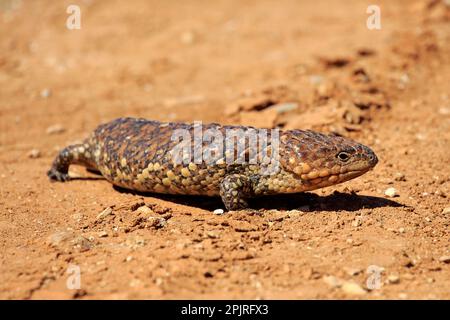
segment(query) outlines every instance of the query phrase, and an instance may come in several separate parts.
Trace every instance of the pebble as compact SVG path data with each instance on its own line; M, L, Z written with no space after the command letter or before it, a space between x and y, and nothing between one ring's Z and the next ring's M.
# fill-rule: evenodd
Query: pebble
M224 214L224 210L222 209L216 209L212 212L217 215L221 215Z
M77 235L70 231L61 231L51 235L48 239L48 243L52 246L60 250L65 251L69 251L73 248L77 249L80 252L84 252L90 250L94 246L94 242L81 235Z
M281 212L277 210L271 210L267 212L267 217L268 221L273 222L279 222L284 220L284 219L289 217L289 215L285 212Z
M361 273L362 271L361 269L357 268L345 267L344 270L349 276L355 276Z
M441 107L440 109L439 107L439 114L444 115L450 115L450 108L445 107Z
M214 239L218 238L218 234L216 232L212 231L207 231L206 234L209 238Z
M398 275L389 275L387 279L390 284L398 284L400 281L400 279Z
M46 133L50 135L63 133L65 130L63 126L59 124L56 124L51 126L46 129Z
M341 286L342 285L342 281L339 279L333 276L325 276L322 278L324 282L328 285L333 288L337 288Z
M147 206L145 205L138 207L136 210L137 213L140 213L146 215L155 214L155 212Z
M157 228L155 229L161 228L165 226L167 222L164 218L159 217L155 217L151 216L152 217L148 217L147 220L148 222L147 227L152 227Z
M61 231L51 235L48 239L48 243L52 246L58 247L60 245L64 242L69 241L69 240L74 238L74 234L71 232L65 231Z
M406 178L404 174L400 172L396 172L394 177L395 181L406 181Z
M92 241L82 236L79 236L75 238L73 242L74 242L74 248L78 249L80 252L84 252L90 250L93 246Z
M311 84L316 85L317 85L323 82L323 77L319 75L313 75L311 76L310 76L309 80Z
M397 190L395 188L391 187L389 188L387 188L384 193L387 196L392 198L398 196Z
M294 110L298 108L298 104L296 103L279 103L281 104L277 104L270 107L274 109L280 114L285 113L287 113L286 112Z
M195 40L195 36L193 32L190 31L186 31L181 34L180 39L183 44L192 44L194 41Z
M450 263L450 256L446 255L447 256L441 256L439 259L440 262L446 263Z
M113 212L111 207L107 207L107 208L103 210L100 214L97 215L97 220L102 220L106 217L112 214L112 212Z
M361 226L362 222L362 218L360 217L356 217L352 222L352 226L355 227Z
M98 236L101 237L108 237L108 233L106 231L102 231L100 232L99 232Z
M450 207L447 207L442 210L442 214L450 214Z
M44 89L40 92L40 96L43 98L48 98L50 97L52 92L51 91L50 89L46 88Z
M34 159L39 158L41 156L41 152L37 149L33 149L28 153L28 157Z
M352 282L346 282L342 284L341 288L344 293L351 295L362 295L366 294L366 292L359 284Z
M231 224L234 230L238 232L246 232L255 231L259 228L258 227L248 222L244 221L233 221Z

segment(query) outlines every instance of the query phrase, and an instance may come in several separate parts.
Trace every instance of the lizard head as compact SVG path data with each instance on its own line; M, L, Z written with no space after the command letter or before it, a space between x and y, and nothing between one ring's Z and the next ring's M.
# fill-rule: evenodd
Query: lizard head
M328 186L350 180L363 174L372 169L377 164L378 159L374 152L368 147L347 138L333 134L327 135L311 131L291 130L282 135L281 139L283 151L280 158L282 166L285 170L294 174L309 190Z

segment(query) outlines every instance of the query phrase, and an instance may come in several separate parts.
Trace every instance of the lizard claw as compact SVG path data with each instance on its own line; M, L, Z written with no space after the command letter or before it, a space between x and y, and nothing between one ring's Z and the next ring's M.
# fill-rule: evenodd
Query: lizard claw
M48 178L49 176L50 181L55 181L64 182L70 180L68 173L64 173L60 172L53 168L47 172Z

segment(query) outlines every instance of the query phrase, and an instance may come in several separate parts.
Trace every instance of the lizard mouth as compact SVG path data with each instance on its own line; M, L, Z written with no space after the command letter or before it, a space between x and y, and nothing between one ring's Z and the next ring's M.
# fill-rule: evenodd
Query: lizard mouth
M372 167L366 167L361 169L355 169L337 173L333 173L329 170L322 170L320 175L313 174L311 175L305 175L303 174L300 176L297 175L297 178L301 180L305 183L315 188L319 188L333 185L347 181L356 178L373 169Z
M347 181L360 176L373 169L371 168L364 168L366 169L348 171L344 173L339 174L339 182L342 182Z

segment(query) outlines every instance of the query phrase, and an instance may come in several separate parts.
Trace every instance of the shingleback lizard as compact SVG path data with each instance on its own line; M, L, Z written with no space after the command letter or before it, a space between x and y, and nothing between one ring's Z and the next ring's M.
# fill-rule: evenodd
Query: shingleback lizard
M295 130L279 130L276 151L272 131L266 131L269 137L266 144L258 142L257 152L252 152L252 145L244 135L260 129L241 126L222 126L218 124L197 124L167 123L131 118L121 118L99 126L83 143L68 146L59 153L47 174L52 181L64 181L71 180L67 172L71 164L81 165L100 172L108 181L117 186L137 191L176 194L220 196L229 211L248 207L246 199L262 195L284 193L296 193L334 185L358 177L373 168L378 162L377 156L371 149L352 140L336 135L327 135L311 131ZM239 149L232 150L233 156L229 158L229 150L224 147L208 158L202 159L192 158L192 155L199 154L197 149L207 146L205 140L192 139L189 143L191 158L176 162L173 150L180 141L173 138L175 130L183 131L194 137L199 132L206 135L207 131L219 133L220 141L215 141L217 146L225 146L229 141L228 132L239 131L244 134L240 142L248 142L243 150L242 158L238 158ZM267 161L254 161L263 157L263 152ZM264 171L262 167L272 169Z

